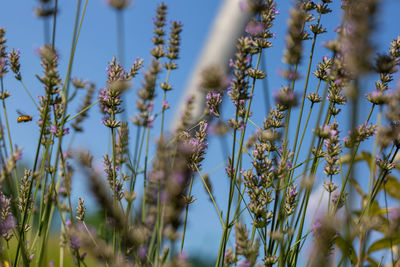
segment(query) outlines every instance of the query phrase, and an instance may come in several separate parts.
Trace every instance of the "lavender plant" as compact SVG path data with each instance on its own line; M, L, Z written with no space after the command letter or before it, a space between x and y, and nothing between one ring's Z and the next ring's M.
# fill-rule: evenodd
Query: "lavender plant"
M169 132L165 126L169 111L177 104L166 99L173 87L172 70L178 69L184 23L172 20L167 30L168 7L163 3L158 5L155 14L150 64L136 57L130 67L125 67L125 40L123 12L132 2L120 0L106 1L117 13L117 54L106 64L105 83L97 93L95 82L72 77L76 51L88 1L77 1L70 53L64 75L56 42L58 0L41 0L35 14L44 19L44 45L38 50L43 74L35 76L44 89L36 101L24 81L23 51L7 47L7 30L0 27L0 95L2 110L0 117L0 247L1 266L47 266L49 255L57 248L58 266L190 266L191 262L185 251L188 241L196 242L195 234L189 229L194 208L205 192L209 207L215 212L220 235L210 242L220 242L212 260L216 267L235 266L367 266L400 266L400 182L398 177L400 141L400 82L397 75L400 62L400 36L395 36L386 52L379 52L373 39L381 4L378 0L342 0L340 13L330 0L295 0L290 10L283 54L282 87L274 93L275 105L260 117L256 103L263 87L259 81L268 79L272 72L262 68L261 62L275 42L274 23L279 14L279 2L272 0L250 0L241 2L242 11L251 14L228 65L230 74L218 65L208 66L202 73L200 90L205 90L204 113L199 119L192 114L197 95L188 97L176 128ZM6 90L9 77L22 86L37 110L36 150L31 152L22 149L13 135L7 103L15 92ZM100 167L96 162L97 155L76 146L74 136L84 132L93 107L98 105L109 141ZM215 135L223 142L222 172L226 183L222 191L213 185L217 181L210 167L216 156L208 153ZM97 205L89 205L86 194L74 199L72 181L79 175L84 177ZM324 27L325 17L344 15L335 30ZM129 91L146 64L135 101L129 98ZM318 49L326 49L331 53L315 64ZM23 152L33 155L33 163L21 162ZM128 122L128 107L135 103L137 111ZM322 44L320 36L330 32L335 38ZM316 212L314 195L320 193L322 200ZM83 90L84 96L79 106L74 103ZM195 190L196 183L201 183L205 190L201 192ZM96 208L98 216L97 221L90 220ZM362 113L361 106L369 107L367 114ZM159 126L159 134L153 130Z

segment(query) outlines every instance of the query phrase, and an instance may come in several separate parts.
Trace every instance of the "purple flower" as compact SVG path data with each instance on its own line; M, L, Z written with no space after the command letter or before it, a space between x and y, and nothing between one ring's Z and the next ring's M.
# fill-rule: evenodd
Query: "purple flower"
M251 35L259 35L263 33L264 31L264 26L261 22L251 21L246 25L245 30L245 32Z
M65 135L69 134L69 128L68 127L64 129L63 135Z
M70 238L71 249L74 250L79 250L81 243L79 237L76 235L71 235Z
M318 218L313 224L311 228L311 231L315 233L319 231L318 230L322 227L322 224L320 220Z
M240 267L250 267L251 265L250 261L248 260L250 259L245 259L240 261L239 260L238 265Z
M337 26L339 27L334 28L334 32L339 33L340 33L342 29L341 30L341 26Z
M178 259L184 261L186 261L188 258L187 253L183 251L178 254Z
M138 249L137 253L139 258L142 260L144 260L146 258L148 251L147 247L146 247L142 245L138 248Z
M4 236L5 233L7 236L7 232L15 228L16 227L16 223L15 219L12 215L10 212L5 220L0 222L0 228Z
M162 102L162 108L164 109L168 109L169 108L169 104L168 101L164 100Z
M286 164L287 168L290 169L292 168L292 162L290 161L289 160Z
M152 111L154 106L153 102L152 102L148 104L148 108L147 106L149 112L151 112Z
M272 12L276 15L280 14L280 9L276 9L275 5L272 9Z
M149 175L149 180L154 181L154 182L164 180L165 176L165 172L161 170L155 170L157 171L152 171Z
M17 160L21 160L22 158L22 149L18 149L16 148L18 154L17 155Z
M229 61L229 67L233 67L234 66L234 62L232 58L230 58Z
M153 114L148 120L148 127L151 128L152 128L154 124L155 117Z
M392 208L389 213L389 216L391 221L395 221L399 220L400 216L400 212L399 208Z
M57 130L57 129L55 125L52 125L50 131L50 133L55 134Z
M66 188L63 186L61 187L60 188L58 192L60 193L58 194L66 194L67 192Z
M181 185L183 184L185 180L185 176L184 175L182 172L176 172L178 173L174 173L173 176L173 181L178 184Z
M295 186L294 186L290 188L289 194L291 197L295 197L297 195L296 188Z
M248 65L251 61L251 55L248 55L246 58L246 62Z
M342 81L341 79L336 79L334 82L335 85L340 85Z
M246 0L243 0L239 2L239 6L241 10L242 11L244 12L248 10L248 5Z
M71 220L69 219L65 221L65 228L68 230L70 228L71 224Z

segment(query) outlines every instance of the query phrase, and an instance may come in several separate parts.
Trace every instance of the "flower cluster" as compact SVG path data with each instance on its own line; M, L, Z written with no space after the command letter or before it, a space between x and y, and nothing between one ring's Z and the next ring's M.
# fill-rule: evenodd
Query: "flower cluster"
M270 30L273 25L273 21L275 20L275 16L279 13L276 9L276 5L273 0L267 0L265 1L250 1L252 6L251 9L253 13L252 19L248 23L245 28L245 32L249 35L252 40L253 49L252 50L252 54L256 54L263 49L268 48L272 46L271 42L267 39L275 38L275 34ZM258 70L261 76L265 76L266 75ZM260 76L259 79L263 79Z
M68 130L60 129L62 123L60 120L64 111L65 105L62 101L60 94L62 84L61 83L61 78L57 70L59 57L54 48L48 44L39 49L39 54L41 58L41 64L44 70L44 74L42 77L36 76L44 86L45 92L44 96L39 97L39 107L40 117L38 121L38 125L43 131L42 143L48 143L48 134L55 134L58 136L68 133ZM51 107L53 107L54 115L55 116L53 125L51 125Z
M0 28L0 77L2 77L8 72L7 67L8 64L7 59L6 46L5 44L7 40L4 38L6 32L4 28Z
M113 192L116 199L122 199L123 195L123 183L119 180L117 176L118 176L117 171L118 173L119 167L117 166L113 166L112 159L106 154L103 158L104 170L108 183L109 186Z
M76 209L77 213L76 219L79 221L83 221L85 216L86 208L84 205L84 200L83 198L79 198L78 205Z
M84 89L85 87L87 91L82 103L79 108L78 110L80 113L79 115L71 125L73 129L77 132L81 132L84 130L83 129L81 125L84 119L88 117L88 107L92 104L92 100L95 90L95 85L96 84L92 83L91 84L87 86L88 85L84 84Z
M344 138L345 144L346 147L350 148L355 146L355 145L360 143L372 136L376 133L376 130L377 126L375 125L368 125L364 122L363 124L352 130L348 136Z
M243 37L238 40L237 47L238 51L235 56L236 57L233 64L234 71L233 72L234 79L233 79L231 87L228 92L228 96L229 95L233 103L236 107L236 117L240 117L244 118L246 113L245 104L246 100L251 99L248 91L249 87L247 76L247 72L251 66L251 59L250 55L252 43L251 39L247 37ZM242 128L244 123L242 119L238 119L230 119L229 122L230 126L235 129Z
M131 2L130 0L106 0L106 3L111 7L117 10L121 10L125 9L130 6Z
M128 149L129 143L129 130L128 125L126 122L122 122L120 127L118 130L118 134L117 136L115 152L116 152L116 165L120 165L126 162L127 162L128 158L129 148Z
M324 169L324 173L329 176L335 175L339 173L339 169L338 165L339 157L341 150L339 135L338 124L336 123L332 123L334 124L327 125L323 128L327 127L329 132L329 133L327 137L324 141L324 146L326 147L326 151L324 156L325 158L326 163Z
M218 117L220 116L219 111L219 107L222 102L222 97L220 93L216 92L211 92L207 93L206 97L207 113L212 115L216 117Z
M120 107L122 102L121 98L121 94L129 87L129 80L135 77L137 73L142 66L143 60L136 59L133 64L129 72L126 72L124 68L117 62L114 56L107 69L107 87L101 90L99 94L99 104L103 113L105 114L103 121L104 125L110 128L116 128L120 126L120 121L117 120L115 116L123 111Z
M235 226L235 230L236 234L235 236L236 254L244 256L245 259L239 262L238 261L239 266L254 266L257 260L259 247L259 243L257 239L253 244L249 238L249 233L247 229L246 230L246 226L241 223L237 223Z
M22 214L26 206L27 211L31 209L31 198L29 195L29 186L32 181L33 180L28 178L32 176L32 171L30 170L25 170L24 175L24 176L21 180L19 191L19 195L17 203L17 207Z
M4 194L0 194L0 231L1 237L2 237L7 241L9 241L13 236L13 229L16 228L16 221L11 212L11 199L6 197Z
M20 50L17 50L13 49L8 55L10 66L10 68L13 72L15 74L15 78L18 80L22 80L21 72L20 71L20 61L19 63L20 55Z
M297 201L297 197L296 199L298 193L296 190L297 185L291 185L288 189L286 195L285 202L285 206L284 206L286 214L289 215L293 214L294 213Z
M190 152L187 161L188 159L188 165L190 169L194 172L198 171L196 169L201 170L201 162L203 161L204 157L205 151L208 145L206 142L208 123L205 121L201 121L199 124L199 128L196 132L194 137L189 137L186 142L187 145ZM189 133L185 134L189 135Z
M344 12L344 24L340 33L340 52L344 57L346 64L346 69L357 76L370 70L371 66L370 61L370 57L373 51L373 45L369 38L371 33L376 27L376 16L378 8L378 1L374 0L367 0L365 1L347 1L347 5L343 6ZM351 97L356 97L356 94L350 94Z
M385 104L389 102L389 96L385 92L389 89L389 84L393 79L393 75L397 70L397 65L399 65L400 55L400 35L398 38L393 40L389 49L389 54L381 54L377 56L375 63L374 69L379 75L380 80L375 83L376 90L375 90L367 95L367 99L372 103L376 105L380 105Z
M180 22L174 21L171 22L170 32L170 36L168 40L168 44L169 44L166 48L167 51L165 56L170 60L170 61L164 64L165 68L169 70L175 69L177 68L177 64L175 61L179 58L180 42L180 35L182 31L182 26L184 25ZM165 90L166 90L162 85L161 87Z
M292 8L290 11L290 18L288 23L289 27L288 34L286 38L286 44L287 46L283 58L284 62L290 65L294 65L299 64L302 56L302 41L308 38L308 34L304 31L304 27L307 20L311 20L311 19L306 12L314 8L311 1L305 1L297 3L303 3L301 7Z

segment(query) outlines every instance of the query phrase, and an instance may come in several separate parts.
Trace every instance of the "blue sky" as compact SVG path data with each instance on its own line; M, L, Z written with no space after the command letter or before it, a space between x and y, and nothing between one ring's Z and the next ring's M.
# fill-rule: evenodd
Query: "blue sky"
M105 85L107 64L117 52L116 37L116 13L100 0L93 0L88 3L87 11L77 48L73 69L73 75L96 83L98 89ZM185 0L172 0L164 2L169 6L167 20L177 20L183 23L181 58L178 62L179 68L171 74L171 83L175 89L166 96L173 108L167 112L166 124L170 123L173 119L176 103L183 91L191 70L195 64L213 20L222 1L210 0L195 1ZM2 12L0 19L0 27L6 27L7 47L21 49L21 68L23 80L34 97L44 94L42 86L33 75L41 73L40 60L35 51L44 43L43 22L35 17L33 11L38 1L21 1L1 0ZM190 208L188 231L188 238L185 244L188 251L206 255L216 253L220 239L221 229L214 209L199 180L195 182L193 195L198 199ZM143 0L134 2L124 15L125 29L125 64L127 68L136 57L145 58L145 69L149 63L154 12L159 1ZM14 142L24 147L24 160L32 163L35 146L39 133L36 123L16 124L17 109L25 113L34 115L34 120L38 120L34 106L20 84L9 74L5 80L5 85L12 95L7 101L7 105ZM276 34L276 39L272 40L274 46L265 53L267 63L269 88L273 91L285 84L278 74L279 69L286 68L281 59L284 45L284 38L287 31L286 23L290 1L277 1L280 12L272 29ZM100 122L102 117L95 106L90 113L90 117L84 124L85 132L75 137L74 146L91 150L95 157L95 162L101 163L101 158L107 151L108 131ZM66 72L71 41L76 1L60 1L59 14L57 22L56 45L60 55L60 71L63 78ZM218 203L223 210L226 206L225 199L228 192L228 181L225 175L220 141L215 138L209 140L209 156L203 165L203 171L215 170L210 172ZM394 0L383 1L378 28L374 37L379 52L385 52L391 40L399 34L400 19L398 15L400 8L400 1ZM321 21L330 33L322 35L317 44L317 52L314 58L313 67L328 51L321 47L321 43L334 38L333 28L339 25L340 17L336 13L326 15ZM257 83L256 96L253 106L254 115L253 121L260 124L266 114L261 86ZM133 82L132 90L126 96L126 104L129 117L135 113L135 92L140 86L141 74ZM82 176L74 180L74 203L79 195L87 196ZM232 115L231 104L226 100L224 114L227 119ZM338 0L331 7L340 14ZM368 83L364 92L373 90L373 83ZM296 89L300 91L303 87L304 80L300 80ZM308 90L315 90L315 84L312 80ZM73 106L70 110L71 115L75 114L77 107ZM305 54L308 55L310 44L305 45ZM254 132L256 128L249 126L248 133ZM361 111L360 118L366 116ZM166 76L163 72L161 80ZM299 73L305 73L303 68Z

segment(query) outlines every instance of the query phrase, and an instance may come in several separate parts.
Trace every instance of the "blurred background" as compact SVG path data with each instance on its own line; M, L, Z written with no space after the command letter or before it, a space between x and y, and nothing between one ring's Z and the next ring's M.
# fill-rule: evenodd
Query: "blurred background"
M123 13L122 18L102 0L90 0L88 4L78 42L72 70L72 77L78 77L96 84L97 91L105 86L107 63L115 56L119 57L118 52L117 31L122 30L124 37L124 54L120 60L127 69L137 57L144 58L144 71L150 62L150 54L153 25L152 20L159 1L149 0L135 0ZM166 95L171 107L166 113L166 125L172 125L177 118L179 101L187 88L192 71L201 58L201 51L205 45L215 19L224 1L210 0L195 1L179 0L164 1L168 5L167 22L174 19L183 23L182 41L178 69L171 73L170 82L174 88ZM39 1L0 0L1 5L0 26L6 28L6 36L8 49L21 49L21 70L23 80L34 97L45 94L35 75L41 75L40 60L36 52L46 41L45 27L42 19L36 17L34 11ZM213 262L218 250L222 230L213 206L199 179L195 179L193 195L197 199L190 207L185 250L188 254L208 258ZM286 25L291 1L277 1L279 12L272 30L276 35L272 47L265 52L262 60L268 76L266 83L259 82L256 87L252 121L260 126L273 100L273 93L286 83L278 73L286 67L282 61L282 55L285 45ZM39 135L39 128L36 123L38 119L35 107L21 85L9 73L5 78L5 89L11 91L11 97L6 100L8 110L13 142L23 147L23 160L29 167L33 161L36 142ZM102 169L102 158L109 150L109 131L101 122L102 117L97 104L89 111L89 118L83 123L84 133L66 136L65 145L72 141L72 147L90 150L94 156L94 163ZM225 174L226 158L224 147L230 143L210 134L208 152L203 167L203 172L209 174L220 210L226 209L226 200L228 193L228 180ZM60 56L59 69L62 77L66 76L77 1L59 1L55 45ZM382 2L380 20L375 37L378 52L386 52L390 41L399 35L400 18L398 14L400 7L400 0L387 0ZM340 0L330 4L333 11L322 19L322 25L329 31L317 40L316 52L313 61L314 67L328 52L321 44L336 37L334 30L341 22ZM84 197L87 204L89 213L96 211L96 204L87 189L85 177L77 173L73 179L73 202L77 203L78 197ZM133 80L132 89L125 94L125 105L128 117L133 117L136 112L136 91L140 86L141 74ZM322 192L320 179L316 184L313 196L313 209L310 214L314 213ZM226 98L221 117L228 119L234 115L230 100ZM22 124L15 123L18 116L17 110L33 116L33 122ZM81 101L75 101L68 109L72 117L76 113ZM303 64L308 60L311 42L305 42ZM159 124L157 120L153 129L154 136L151 141L154 145L159 132ZM374 89L373 80L363 88L363 94ZM133 150L135 129L130 123L131 146ZM154 104L156 112L161 110L161 101L159 97ZM302 91L305 79L299 81L295 90ZM250 124L247 131L249 135L256 131L256 127ZM309 85L309 90L315 91L315 84L313 78ZM123 21L123 28L118 28L117 20ZM160 77L160 82L165 80L165 70ZM78 92L78 98L83 98L84 92ZM249 162L244 162L244 168L250 168ZM299 71L305 76L304 65ZM360 112L359 119L365 118L365 114ZM162 91L158 89L158 96L162 96ZM235 241L232 237L229 246ZM233 22L236 17L229 17Z

